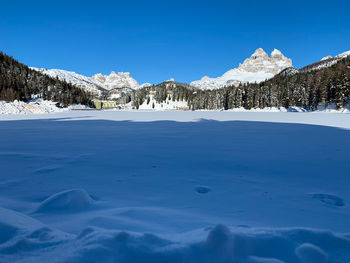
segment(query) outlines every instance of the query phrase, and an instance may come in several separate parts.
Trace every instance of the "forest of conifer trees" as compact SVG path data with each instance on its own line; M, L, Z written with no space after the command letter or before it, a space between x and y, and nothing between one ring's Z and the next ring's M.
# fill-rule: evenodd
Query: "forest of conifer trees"
M120 102L125 103L131 101L136 109L143 103L148 100L150 95L154 93L154 99L159 103L165 102L170 91L172 101L186 101L190 109L195 110L200 109L217 110L238 108L242 107L246 109L273 107L284 107L286 108L295 106L310 110L314 110L321 105L325 106L334 105L338 110L349 104L350 100L350 56L332 66L310 71L304 70L298 71L292 68L286 69L273 78L260 83L241 84L237 87L231 86L213 90L200 90L185 84L172 82L165 82L155 86L149 87L134 91L130 94L125 94L120 98Z
M19 62L3 53L0 52L0 100L7 101L12 101L16 100L23 101L27 101L35 96L47 100L51 100L60 104L65 107L71 104L81 104L85 105L90 104L90 95L83 90L63 81L56 79L40 73Z
M167 100L187 102L189 109L196 110L200 109L215 110L224 110L238 108L250 109L272 107L283 107L287 108L296 106L309 110L316 110L321 104L324 108L333 104L338 110L350 104L350 56L331 66L312 70L308 66L298 71L293 68L287 68L273 78L260 83L249 83L212 90L200 90L187 84L168 81L155 86L151 86L136 90L121 93L118 99L118 104L126 104L130 102L136 110L145 102L150 102L150 96L154 96L156 102L161 103ZM92 96L85 91L73 85L40 73L32 69L10 57L0 52L0 100L7 101L12 101L16 100L27 101L32 98L36 97L57 102L64 106L75 104L91 105Z

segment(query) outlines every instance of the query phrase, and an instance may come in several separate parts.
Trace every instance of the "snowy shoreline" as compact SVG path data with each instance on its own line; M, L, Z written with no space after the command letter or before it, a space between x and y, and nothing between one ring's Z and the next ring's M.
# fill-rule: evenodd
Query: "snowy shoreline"
M346 129L350 129L350 115L346 113L333 111L329 112L324 111L304 112L270 111L266 112L260 111L233 111L235 110L221 111L202 110L198 111L176 111L172 110L166 111L140 110L67 110L60 112L53 112L49 114L14 114L0 115L0 121L23 120L35 120L54 119L62 121L71 120L106 120L111 121L156 122L161 121L184 122L215 121L225 122L230 121L261 122L282 123L293 123L326 126Z
M32 101L28 102L19 101L9 102L0 101L0 115L32 114L43 114L63 112L82 110L96 110L83 105L73 105L66 108L61 108L57 106L55 102L38 99L33 99ZM309 111L304 109L300 107L280 108L272 107L260 109L261 108L256 108L248 110L243 108L237 108L225 110L225 112L301 112L308 112L310 113L314 112L329 113L350 113L350 110L347 108L336 110L334 105L332 105L327 108L320 106L318 110L313 111ZM138 112L153 112L158 111L162 112L177 111L182 111L187 112L191 110L179 110L172 108L166 108L162 109L157 103L155 110L146 107L142 107L138 110L131 109L119 109L99 110L99 111ZM195 110L201 112L220 112L224 110ZM180 106L184 107L184 102L179 102Z

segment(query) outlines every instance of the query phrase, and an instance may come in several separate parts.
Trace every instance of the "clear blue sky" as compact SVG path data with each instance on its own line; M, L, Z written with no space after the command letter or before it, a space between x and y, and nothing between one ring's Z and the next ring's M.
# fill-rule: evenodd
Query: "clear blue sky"
M261 47L270 52L275 48L279 49L287 56L293 59L294 66L298 68L306 64L314 62L327 55L334 55L350 50L350 0L316 0L292 1L288 0L234 1L196 1L190 0L164 1L108 1L104 0L96 1L52 0L40 1L2 0L0 8L0 50L28 65L38 67L66 69L89 76L100 72L106 74L113 70L131 72L132 76L141 83L146 82L157 83L172 77L178 81L187 82L198 79L204 75L215 77L236 66L252 53L256 48Z

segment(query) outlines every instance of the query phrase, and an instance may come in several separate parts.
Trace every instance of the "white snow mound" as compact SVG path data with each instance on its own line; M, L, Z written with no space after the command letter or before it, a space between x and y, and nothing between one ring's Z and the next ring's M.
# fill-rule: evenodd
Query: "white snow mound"
M350 257L350 240L344 236L336 235L330 232L307 229L250 229L243 231L237 229L233 230L223 225L218 225L214 227L181 234L180 240L171 240L152 234L141 234L88 227L78 234L62 236L56 231L49 229L41 228L35 231L23 232L16 237L12 236L8 241L0 245L0 250L5 262L17 262L17 258L25 258L26 262L70 262L112 262L159 263L167 262L186 263L291 263L326 263L330 262L325 248L332 252L336 252L339 260L333 262L348 262L343 260ZM193 235L201 235L200 239L189 241ZM38 239L38 234L45 237L45 232L47 237ZM12 242L15 238L18 242Z
M85 190L81 189L72 189L57 193L49 197L42 202L36 211L41 213L50 212L69 212L80 211L88 208L95 202L91 197Z
M56 112L62 112L66 110L66 109L59 108L57 107L55 102L39 99L34 99L29 102L18 101L16 100L12 102L10 102L0 101L0 115L3 114L40 114Z

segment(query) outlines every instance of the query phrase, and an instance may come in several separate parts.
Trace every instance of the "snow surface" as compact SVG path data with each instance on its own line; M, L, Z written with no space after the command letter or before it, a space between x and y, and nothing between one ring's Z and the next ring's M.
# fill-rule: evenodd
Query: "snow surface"
M345 52L344 52L336 56L335 57L335 58L340 59L342 59L346 57L350 56L350 50Z
M56 102L35 98L37 99L32 99L28 102L19 101L15 100L16 101L10 102L0 101L0 115L7 114L7 115L20 114L41 114L54 113L75 110L83 110L92 109L85 105L77 104L70 105L66 108L60 108L56 106Z
M140 88L150 87L154 85L150 83L142 83L144 84L140 85Z
M40 114L45 113L60 112L66 110L61 108L56 107L56 103L55 102L39 99L34 99L29 102L28 103L16 100L12 102L8 102L0 101L0 115L3 114ZM78 106L74 105L76 106L70 106L69 109L73 109ZM79 106L82 107L84 106Z
M171 96L173 95L170 95L168 96L164 102L159 103L154 99L154 95L151 95L149 96L150 100L148 104L147 101L147 100L143 102L143 104L139 106L139 109L142 110L184 110L189 109L188 104L186 101L172 101ZM170 96L170 100L169 97L169 96Z
M329 55L324 57L319 61L329 60L327 59L332 59L333 57Z
M337 113L249 112L222 111L73 111L41 115L1 115L0 127L0 262L123 262L244 263L301 263L350 262L350 199L348 170L350 139L350 115Z
M263 71L259 72L249 72L237 69L231 69L223 75L217 78L211 78L205 75L201 80L192 82L190 85L201 89L218 89L223 87L232 85L237 87L241 83L255 82L259 83L274 76L272 73L268 73Z
M24 102L15 100L14 102L8 102L0 101L0 115L7 114L5 115L22 114L43 114L76 110L95 110L87 106L79 104L70 105L66 108L61 108L57 107L55 102L40 99L36 98L31 100L30 102ZM188 110L189 108L186 101L172 101L172 94L169 95L164 102L159 103L155 100L153 95L150 95L150 100L148 104L146 99L142 105L138 106L140 110L153 110L157 111L180 110ZM268 107L261 109L260 108L248 110L241 108L230 109L229 111L240 112L306 112L305 109L298 107L282 108ZM325 107L324 105L320 104L317 110L321 112L342 113L350 113L349 109L350 105L337 111L335 104L330 104ZM131 102L122 106L123 110L132 110L134 107ZM113 94L112 97L118 97L118 94Z

